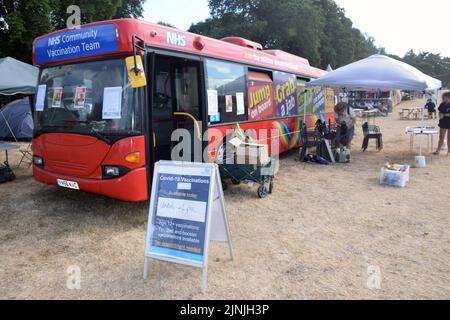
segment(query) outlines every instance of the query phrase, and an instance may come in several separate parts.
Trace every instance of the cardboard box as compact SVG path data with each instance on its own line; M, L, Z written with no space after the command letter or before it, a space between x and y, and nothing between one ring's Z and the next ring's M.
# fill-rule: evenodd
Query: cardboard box
M237 137L230 140L229 144L233 146L235 150L235 164L248 164L252 165L263 166L267 165L270 161L268 146L267 144L262 144L246 143Z

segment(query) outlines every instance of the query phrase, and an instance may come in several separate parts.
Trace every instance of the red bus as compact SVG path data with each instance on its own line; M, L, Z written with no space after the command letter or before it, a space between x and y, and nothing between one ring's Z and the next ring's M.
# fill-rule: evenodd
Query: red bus
M33 46L33 62L40 68L39 83L34 114L35 124L33 142L33 173L36 180L48 184L86 191L125 201L138 202L148 200L154 162L161 160L170 160L174 145L171 136L175 129L201 130L201 135L206 136L203 146L207 151L207 161L218 161L223 154L224 139L208 137L211 130L218 130L224 134L238 124L243 129L279 129L279 151L284 152L300 145L299 127L304 119L310 127L319 117L325 120L331 118L333 98L326 90L317 87L312 94L303 94L306 82L323 75L324 71L310 66L308 60L277 50L263 50L262 45L240 38L214 39L135 19L121 19L83 25L79 28L62 30L35 39ZM127 61L131 56L138 65L141 58L147 86L131 87L130 71L142 74L138 68L131 70ZM305 105L309 116L303 119Z

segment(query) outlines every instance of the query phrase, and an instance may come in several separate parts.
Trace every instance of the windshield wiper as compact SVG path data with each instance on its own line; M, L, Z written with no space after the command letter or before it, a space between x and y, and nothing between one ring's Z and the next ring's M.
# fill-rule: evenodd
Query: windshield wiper
M107 143L107 144L111 144L111 140L107 137L99 132L93 129L95 128L91 127L90 128L90 133L96 135L97 137L98 138L103 141Z
M94 123L91 121L74 120L73 122L84 124L89 128L90 134L94 134L96 137L105 142L109 144L111 144L111 140L107 137L98 131L97 132L94 128L95 123Z

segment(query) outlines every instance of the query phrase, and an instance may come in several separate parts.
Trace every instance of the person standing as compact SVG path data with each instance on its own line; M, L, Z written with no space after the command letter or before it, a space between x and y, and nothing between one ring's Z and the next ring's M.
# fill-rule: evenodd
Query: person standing
M439 155L444 144L447 135L447 141L450 142L450 92L445 92L442 97L443 101L438 109L440 121L439 122L440 131L440 135L438 147L437 151L433 154ZM448 150L448 154L450 157L450 150Z
M349 150L351 147L351 143L354 137L356 120L356 115L353 109L344 102L341 102L336 105L334 110L335 112L334 116L335 116L336 123L338 127L336 140L338 144L348 148Z
M434 119L436 116L436 104L432 101L431 97L430 99L428 99L426 106L425 104L425 109L429 110L428 111L428 115L429 119Z

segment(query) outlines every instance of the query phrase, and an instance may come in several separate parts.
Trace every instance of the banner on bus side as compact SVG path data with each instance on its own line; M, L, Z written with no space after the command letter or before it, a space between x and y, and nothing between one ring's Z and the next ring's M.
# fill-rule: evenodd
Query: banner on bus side
M159 161L155 166L149 212L148 226L145 250L144 279L148 277L148 259L153 259L203 268L202 291L203 293L206 289L209 241L228 241L232 259L233 257L230 232L218 166L214 164L173 162L174 161Z

